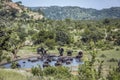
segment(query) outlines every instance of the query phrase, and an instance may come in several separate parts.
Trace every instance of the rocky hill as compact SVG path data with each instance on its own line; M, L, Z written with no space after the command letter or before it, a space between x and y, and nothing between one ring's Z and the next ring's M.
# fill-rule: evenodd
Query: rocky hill
M74 6L75 7L69 6L62 7L56 6L52 6L50 7L31 7L30 9L34 10L35 11L41 12L41 11L43 12L45 17L51 19L60 20L68 18L75 20L92 20L90 19L95 20L109 18L120 18L120 7L114 7L106 9L98 10L90 8L82 8Z
M20 1L15 3L10 0L0 0L0 16L3 20L3 17L5 19L9 19L7 18L12 19L22 19L20 18L27 19L31 18L36 19L42 19L43 17L43 15L39 13L35 12L32 11L27 8L28 7L23 6L21 2Z

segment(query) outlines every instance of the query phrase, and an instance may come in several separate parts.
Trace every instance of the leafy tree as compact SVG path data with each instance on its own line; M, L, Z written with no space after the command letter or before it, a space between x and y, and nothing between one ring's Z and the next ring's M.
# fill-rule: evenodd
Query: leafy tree
M35 41L35 44L39 44L46 41L48 39L54 39L55 36L53 32L49 31L41 30L43 31L41 31L33 36L33 40Z
M71 36L69 35L70 34L62 30L58 30L60 31L56 31L56 42L62 42L64 44L70 44L72 41Z
M3 28L5 27L0 27L0 62L4 59L6 58L6 53L5 55L4 51L9 51L10 49L9 48L11 47L9 42L11 33L12 33L12 31L8 29Z
M82 33L82 39L80 39L84 42L90 42L92 39L95 43L96 42L99 40L103 39L104 36L103 31L98 29L94 27L90 27L89 29L85 29L84 33Z

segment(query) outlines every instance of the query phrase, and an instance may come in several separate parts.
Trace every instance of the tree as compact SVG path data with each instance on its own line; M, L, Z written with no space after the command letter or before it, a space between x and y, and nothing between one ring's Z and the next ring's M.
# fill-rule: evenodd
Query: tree
M55 34L51 31L49 31L41 30L41 31L33 36L33 38L32 38L35 44L39 44L44 42L48 39L54 39L55 38Z
M4 51L9 51L10 49L8 48L12 47L10 45L9 39L10 41L10 36L12 32L12 31L4 27L0 27L0 62L4 59L5 59L7 54L4 53Z
M16 4L21 5L22 3L23 2L20 1L16 2Z
M96 41L100 40L104 38L104 34L103 31L94 27L91 28L91 27L88 29L89 28L85 29L84 33L82 33L82 39L81 40L86 43L86 42L90 42L92 39L94 42L98 42Z
M102 69L103 61L99 61L99 65L98 68L95 68L94 64L95 66L95 62L97 62L96 58L96 54L97 52L96 51L92 51L91 53L90 51L91 57L92 57L90 61L86 61L83 65L79 66L78 74L79 80L103 80L102 71Z
M72 41L71 36L70 36L68 32L67 34L67 32L62 30L58 30L57 32L56 30L56 39L55 37L57 43L58 42L62 42L64 44L70 44Z

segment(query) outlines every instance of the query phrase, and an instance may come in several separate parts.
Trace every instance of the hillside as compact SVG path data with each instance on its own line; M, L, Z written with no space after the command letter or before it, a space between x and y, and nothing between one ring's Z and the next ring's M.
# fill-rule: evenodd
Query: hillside
M27 19L33 18L34 19L42 19L43 17L43 15L39 13L31 11L27 8L28 7L23 6L21 2L17 2L15 3L10 0L1 0L0 3L0 14L1 20L5 19L5 20L9 18L11 20Z
M56 6L53 6L49 7L31 7L30 9L34 10L35 11L41 12L41 10L44 14L46 18L58 20L62 20L68 18L75 20L92 20L90 19L95 20L109 18L120 18L120 7L114 7L106 9L98 10L90 8L84 8L76 7L68 6L62 7Z

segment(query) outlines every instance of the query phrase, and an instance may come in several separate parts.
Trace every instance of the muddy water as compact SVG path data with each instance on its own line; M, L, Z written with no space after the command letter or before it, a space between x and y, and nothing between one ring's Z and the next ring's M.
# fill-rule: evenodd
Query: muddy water
M42 69L43 67L44 62L48 59L47 58L45 59L39 59L36 57L34 58L24 59L16 61L16 62L20 64L20 68L30 68L34 67L41 66ZM66 64L66 62L62 62L62 66L66 66L67 67L72 68L72 70L77 70L77 68L75 68L82 64L83 64L85 63L75 58L71 58L74 60L70 61L70 64ZM59 57L53 57L51 58L55 60L49 62L48 64L51 66L55 66L55 64L57 61ZM11 68L12 63L9 63L2 65L3 67L7 68Z

